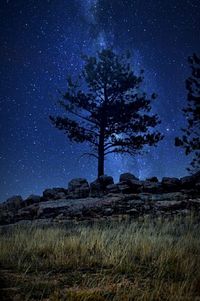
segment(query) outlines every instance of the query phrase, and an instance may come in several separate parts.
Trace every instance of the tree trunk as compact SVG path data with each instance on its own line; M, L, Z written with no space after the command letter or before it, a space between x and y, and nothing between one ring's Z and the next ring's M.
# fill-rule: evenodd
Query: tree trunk
M104 153L100 153L99 151L98 162L98 177L102 176L103 174L104 176Z
M98 177L102 176L103 174L104 176L104 129L103 127L100 131L99 143L98 150Z

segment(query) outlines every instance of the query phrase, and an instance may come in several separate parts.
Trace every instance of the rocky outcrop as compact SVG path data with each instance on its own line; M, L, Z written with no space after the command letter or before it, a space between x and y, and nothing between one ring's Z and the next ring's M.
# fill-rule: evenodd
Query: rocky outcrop
M127 182L129 180L140 180L132 174L130 173L124 173L120 175L119 181L122 182Z
M79 199L65 199L45 201L19 209L15 215L4 217L4 220L1 219L1 224L6 224L27 220L50 219L55 222L63 222L71 220L89 220L112 217L121 216L138 217L147 214L153 216L158 216L162 215L165 216L180 214L184 215L189 213L193 210L196 214L200 214L200 198L191 198L188 194L177 192L173 192L171 193L156 194L154 195L149 193L129 194L109 194L102 197L91 197Z
M148 181L144 181L143 184L142 188L140 189L144 192L146 192L154 194L155 193L161 193L163 192L163 188L161 183L157 182Z
M181 181L177 178L173 178L165 177L162 179L162 183L161 181L164 191L176 191L180 190L181 186Z
M114 184L114 181L112 177L111 176L103 175L105 176L100 176L100 177L90 184L90 195L94 197L99 196L101 196L107 193L111 187L111 190L114 188L109 186Z
M51 188L53 189L48 189L44 190L43 194L43 198L47 200L51 199L52 200L60 199L67 196L68 194L68 190L63 188Z
M143 181L140 180L130 173L121 175L119 183L114 184L113 178L107 175L100 177L89 185L86 179L80 178L71 180L68 185L68 189L62 188L58 188L46 189L41 196L32 195L23 200L21 196L15 196L0 205L0 224L7 224L19 222L26 220L51 220L57 222L63 222L69 220L82 220L104 218L108 218L118 216L128 216L131 218L146 214L154 216L181 214L185 215L193 211L198 215L200 212L200 174L198 173L192 176L186 177L180 179L174 178L163 178L160 183L157 178L153 177Z
M22 202L22 207L26 207L33 204L36 204L42 201L42 197L41 197L37 195L30 195L29 197Z
M196 173L191 176L188 176L180 178L181 185L182 189L193 189L196 185L196 184L200 183L200 171Z
M120 190L117 184L108 184L110 185L106 186L106 192L109 193L119 193L120 191Z
M22 205L22 201L23 201L22 197L19 195L15 195L17 196L13 196L10 198L8 198L6 202L5 202L1 205L2 209L8 210L12 210L15 211L19 209Z
M132 193L136 193L141 192L143 185L143 181L136 180L134 179L129 179L131 180L127 180L126 183L130 188Z
M82 178L77 178L79 179L73 179L69 182L68 187L68 192L70 197L77 198L85 198L89 196L89 194L90 190L89 185L86 179Z
M151 178L147 178L146 181L151 182L159 182L158 178L156 177L149 177Z

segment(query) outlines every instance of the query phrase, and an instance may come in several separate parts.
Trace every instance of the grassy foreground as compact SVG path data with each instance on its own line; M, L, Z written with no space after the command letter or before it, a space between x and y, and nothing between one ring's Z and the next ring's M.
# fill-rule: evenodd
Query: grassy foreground
M101 301L110 300L117 301L140 300L144 301L171 300L175 301L188 300L200 300L200 225L197 219L192 216L169 221L160 219L118 223L113 222L89 226L80 224L69 227L28 228L22 227L16 227L11 230L1 233L0 244L1 282L2 286L1 293L1 300L45 300L56 301L60 300L73 301Z

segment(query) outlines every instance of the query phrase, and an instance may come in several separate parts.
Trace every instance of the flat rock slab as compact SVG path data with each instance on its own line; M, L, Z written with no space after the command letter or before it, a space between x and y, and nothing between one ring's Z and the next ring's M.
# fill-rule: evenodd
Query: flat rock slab
M159 201L155 203L155 205L156 209L161 210L174 210L185 209L187 205L187 203L183 201Z
M62 199L54 201L50 201L42 202L39 204L39 208L42 209L48 209L46 208L52 209L65 208L69 208L73 211L80 210L80 209L93 207L100 206L104 203L105 203L109 201L109 203L115 200L114 198L108 199L108 197L106 201L106 198L99 198L95 198L74 199Z

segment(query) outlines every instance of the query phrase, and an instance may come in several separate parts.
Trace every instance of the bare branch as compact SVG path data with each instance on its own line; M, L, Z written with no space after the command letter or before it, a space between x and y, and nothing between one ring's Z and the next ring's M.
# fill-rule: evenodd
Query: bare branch
M76 112L75 112L72 110L67 106L63 103L60 104L64 107L65 107L66 110L72 114L78 117L91 123L96 125L100 125L99 124L96 120L96 122L87 118L87 117L81 115Z
M80 156L80 158L81 158L85 156L94 157L97 159L98 159L98 156L92 153L87 153L87 152Z

